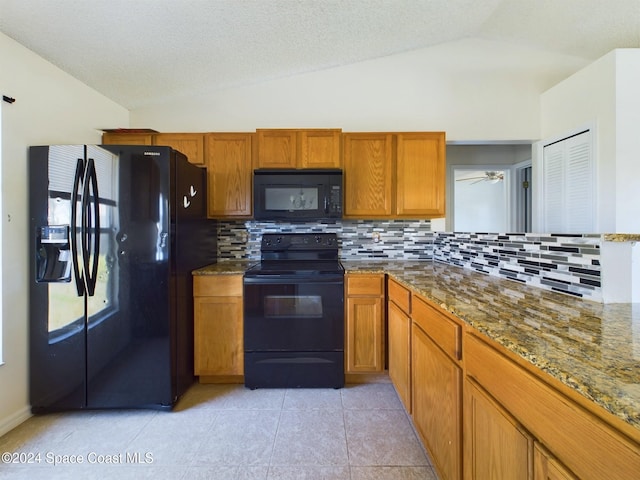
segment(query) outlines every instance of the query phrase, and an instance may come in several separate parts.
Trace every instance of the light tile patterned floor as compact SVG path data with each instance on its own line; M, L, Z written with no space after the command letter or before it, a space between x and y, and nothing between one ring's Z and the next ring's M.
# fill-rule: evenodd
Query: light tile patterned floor
M139 411L95 411L35 416L0 439L0 452L14 452L15 460L36 462L29 464L8 464L0 461L0 479L73 479L234 480L335 480L438 480L391 384L349 385L342 389L260 389L251 391L240 385L195 385L185 394L173 412ZM83 464L69 464L75 455ZM64 464L53 465L56 460Z

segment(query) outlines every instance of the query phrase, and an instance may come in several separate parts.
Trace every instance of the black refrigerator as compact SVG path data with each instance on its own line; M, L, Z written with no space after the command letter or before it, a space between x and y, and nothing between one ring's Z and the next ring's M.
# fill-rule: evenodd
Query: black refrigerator
M34 413L65 410L111 408L156 408L169 410L193 382L193 323L192 270L216 262L216 221L207 219L206 170L190 164L184 155L168 147L101 145L53 145L29 147L30 270L29 357L31 408Z

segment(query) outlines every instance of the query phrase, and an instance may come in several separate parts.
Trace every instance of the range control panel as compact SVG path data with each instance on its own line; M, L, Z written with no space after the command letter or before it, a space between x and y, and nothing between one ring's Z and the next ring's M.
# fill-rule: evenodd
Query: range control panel
M293 233L282 233L280 234L263 234L261 245L261 251L301 250L313 250L338 249L338 239L335 233L308 233L303 234Z

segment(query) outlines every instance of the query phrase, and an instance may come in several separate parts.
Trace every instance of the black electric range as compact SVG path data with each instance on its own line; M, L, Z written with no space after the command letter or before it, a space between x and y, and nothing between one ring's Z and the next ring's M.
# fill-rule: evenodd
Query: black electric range
M244 277L244 315L245 385L250 388L319 387L341 388L344 384L344 269L339 260L337 235L327 233L291 234L264 234L261 243L261 262L247 271Z

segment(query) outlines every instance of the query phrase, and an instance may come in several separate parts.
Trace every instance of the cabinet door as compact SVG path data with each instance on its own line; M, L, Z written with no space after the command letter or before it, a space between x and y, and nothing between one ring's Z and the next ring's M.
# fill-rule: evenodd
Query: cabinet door
M411 320L394 302L388 302L388 315L387 319L388 325L388 366L389 376L407 412L411 414L411 380L410 376L411 354Z
M534 447L534 480L577 480L577 478L572 474L543 448L538 442L535 442Z
M194 316L195 320L194 329L194 348L195 354L194 363L195 375L205 376L212 375L243 375L244 371L243 331L243 301L241 297L211 297L194 297Z
M102 140L103 144L122 145L152 145L152 136L151 134L117 133L103 133Z
M296 168L297 158L297 131L285 129L257 129L257 151L256 168Z
M508 351L494 342L488 342L484 335L468 329L464 339L465 373L468 378L472 378L517 420L579 478L589 480L634 478L640 470L640 450L637 442L632 441L598 416L584 408L562 392L553 388L540 372L526 368L526 361L521 365L511 360Z
M379 372L384 371L383 346L383 328L382 323L383 315L382 311L383 299L379 297L347 297L347 309L346 336L347 340L346 351L346 373Z
M432 458L438 474L444 480L460 480L462 471L461 442L462 400L462 369L444 353L438 347L417 325L413 322L411 337L412 358L411 362L412 380L412 415L415 426ZM477 480L491 477L473 477ZM515 476L510 478L524 478Z
M392 212L392 184L393 134L386 134L349 133L343 135L343 154L345 190L344 195L344 217L359 218L389 217Z
M508 413L490 398L473 382L467 379L465 383L464 429L465 433L465 472L465 480L499 480L532 479L532 456L533 440Z
M299 137L298 168L341 168L341 131L338 129L320 129L318 130L303 130L298 133Z
M205 165L204 146L204 134L192 133L160 133L153 136L153 145L160 145L169 146L187 156L189 162L198 165Z
M445 134L441 132L428 132L426 133L407 133L397 134L397 168L396 211L398 216L417 218L445 216Z
M206 136L206 161L208 181L208 215L215 218L228 217L250 217L252 213L252 133L213 133Z

